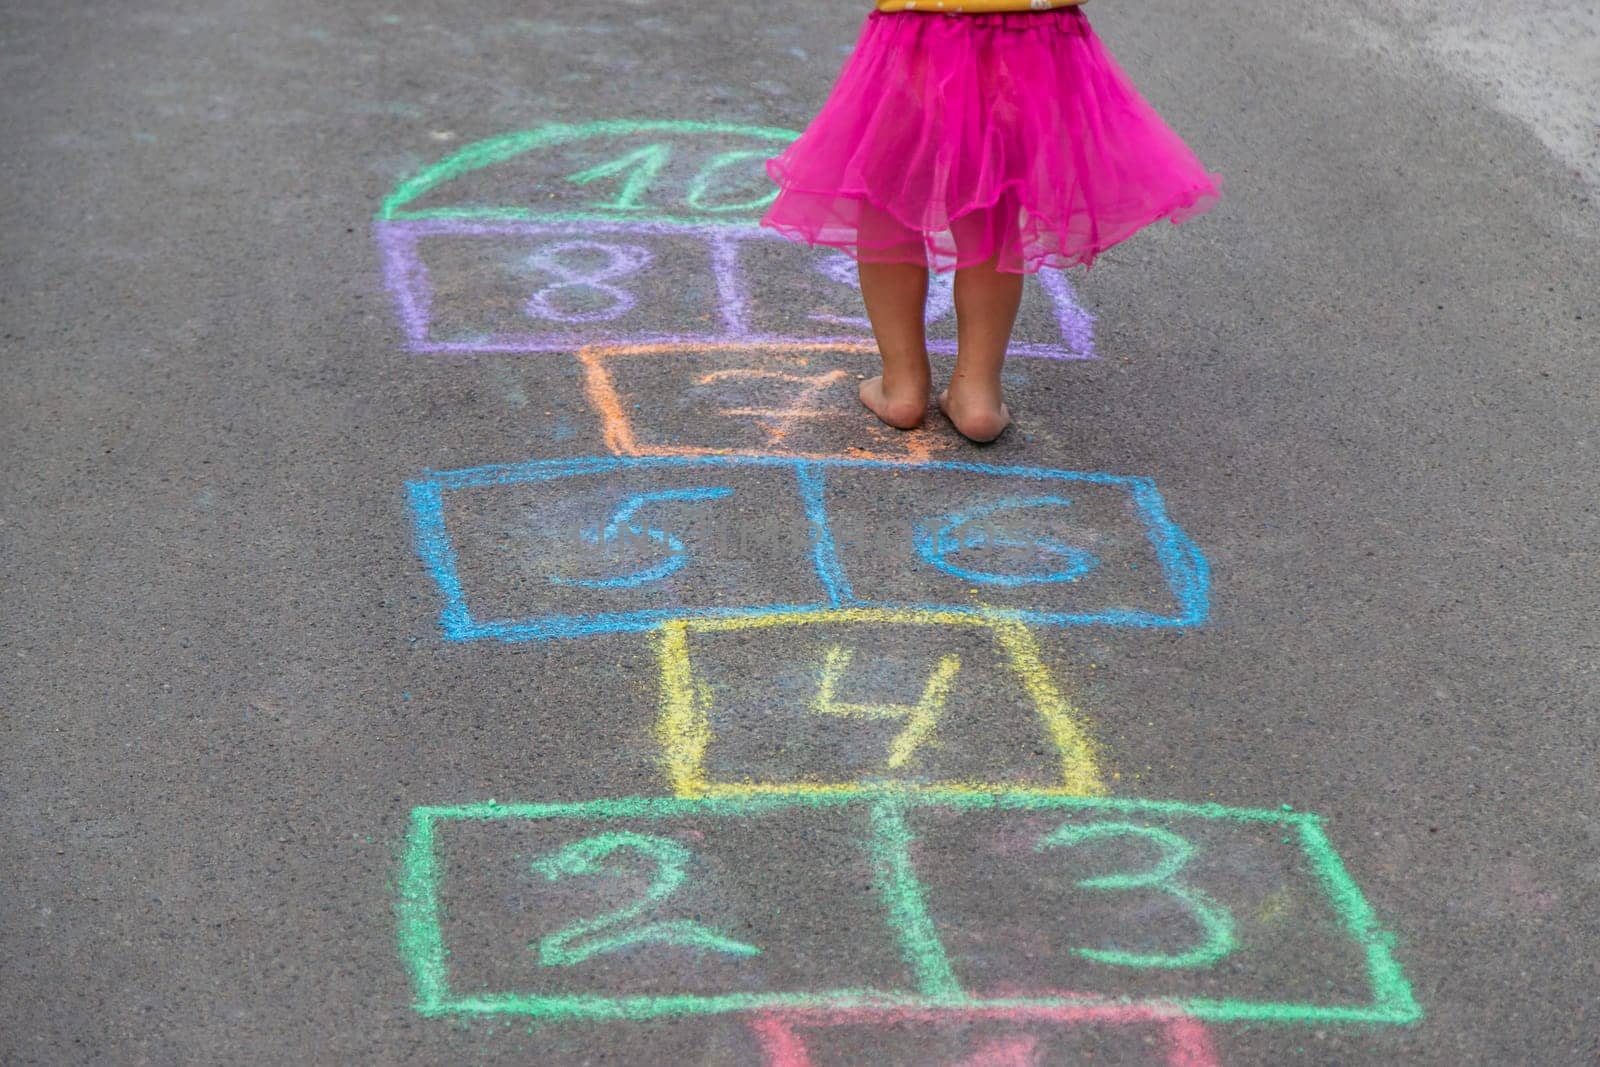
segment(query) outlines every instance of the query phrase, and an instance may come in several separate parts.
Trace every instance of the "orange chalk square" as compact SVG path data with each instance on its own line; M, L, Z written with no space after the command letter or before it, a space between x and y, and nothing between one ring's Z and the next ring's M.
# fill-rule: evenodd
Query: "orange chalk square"
M606 444L619 456L704 456L749 454L919 462L952 445L953 439L927 429L905 432L882 425L862 407L857 394L861 380L879 372L875 347L865 343L736 343L714 343L589 346L579 350L588 401L602 420Z

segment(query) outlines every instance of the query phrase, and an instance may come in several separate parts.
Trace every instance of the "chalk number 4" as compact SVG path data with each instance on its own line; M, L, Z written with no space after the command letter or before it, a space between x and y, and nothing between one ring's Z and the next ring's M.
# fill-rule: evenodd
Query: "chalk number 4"
M1123 837L1139 839L1157 847L1158 859L1148 870L1089 878L1076 883L1079 888L1108 891L1147 889L1161 892L1183 904L1200 929L1201 937L1193 947L1184 952L1168 954L1135 953L1112 949L1075 949L1076 954L1102 963L1143 968L1176 968L1209 966L1224 957L1235 947L1231 914L1199 891L1184 884L1178 876L1193 855L1194 846L1182 837L1164 829L1123 823L1098 823L1080 826L1064 825L1037 842L1036 850L1075 846L1086 842Z
M676 892L687 879L686 868L693 854L673 838L629 832L612 832L585 838L531 863L532 870L552 881L584 875L618 875L618 867L606 868L606 861L616 852L631 851L655 865L655 877L640 899L629 905L570 925L543 938L538 944L539 961L546 966L573 966L594 956L638 944L655 943L675 945L740 957L760 954L760 948L725 936L700 923L687 920L656 921L633 925L648 911Z

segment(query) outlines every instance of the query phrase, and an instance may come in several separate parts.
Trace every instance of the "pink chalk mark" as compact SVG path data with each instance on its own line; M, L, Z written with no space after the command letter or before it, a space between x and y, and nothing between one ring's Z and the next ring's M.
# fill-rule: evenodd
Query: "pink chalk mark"
M1038 1039L1030 1034L996 1039L986 1044L974 1056L970 1057L962 1067L1040 1067L1038 1057Z
M768 1067L812 1067L809 1052L804 1042L786 1019L776 1014L766 1014L753 1017L750 1024L762 1046Z
M1208 1031L1201 1021L1192 1017L1184 1016L1169 1020L1165 1027L1165 1035L1168 1046L1168 1067L1215 1067L1219 1062Z
M1089 1004L1068 1006L1022 1006L999 1008L903 1008L777 1011L758 1014L749 1022L763 1049L767 1067L827 1067L815 1064L802 1034L803 1030L852 1025L890 1026L907 1023L958 1024L992 1020L1020 1024L1151 1026L1160 1028L1164 1041L1164 1067L1221 1067L1208 1030L1200 1021L1173 1008L1110 1004ZM1039 1067L1041 1050L1036 1035L1009 1035L992 1040L959 1067Z

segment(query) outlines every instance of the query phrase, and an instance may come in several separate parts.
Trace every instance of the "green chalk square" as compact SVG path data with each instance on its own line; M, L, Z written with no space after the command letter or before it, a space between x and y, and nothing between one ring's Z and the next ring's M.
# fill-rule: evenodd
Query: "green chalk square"
M1299 1023L1411 1024L1424 1015L1391 949L1393 941L1356 887L1313 814L1119 798L1081 798L1018 793L986 794L896 791L873 795L787 793L716 799L632 798L568 804L479 804L414 809L396 906L401 953L413 979L417 1010L424 1015L521 1015L552 1019L644 1019L670 1016L793 1009L930 1008L1001 1009L1011 1007L1062 1008L1111 1003L1179 1011L1201 1020ZM714 994L653 991L638 996L453 990L440 887L446 879L435 833L442 824L572 820L636 829L655 825L668 834L672 825L803 812L858 815L873 885L859 891L882 905L882 941L900 941L904 978L880 985L786 991L743 989ZM926 873L917 871L917 826L931 814L988 812L1062 816L1064 824L1161 826L1187 820L1249 824L1288 837L1363 964L1371 1001L1342 1003L1186 996L976 995L958 985L962 966L951 967L927 903Z
M645 1000L671 997L754 996L797 990L820 994L841 985L867 989L912 987L914 979L874 895L864 807L738 806L736 819L717 806L660 802L532 814L433 821L427 848L436 877L426 905L427 922L406 944L430 947L439 966L428 968L449 1001L476 1003L512 989L536 1014L625 996Z
M1376 999L1365 946L1350 934L1349 913L1330 903L1317 846L1305 840L1303 824L1194 816L1169 810L1117 811L1006 805L956 807L942 805L917 808L906 815L925 912L942 948L952 981L971 996L1033 994L1070 990L1140 1003L1206 1000L1243 1004L1267 1002L1361 1005Z

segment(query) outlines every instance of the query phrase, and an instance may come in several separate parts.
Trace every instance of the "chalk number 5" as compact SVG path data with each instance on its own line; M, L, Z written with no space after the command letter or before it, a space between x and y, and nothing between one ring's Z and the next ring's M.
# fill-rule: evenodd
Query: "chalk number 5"
M1178 968L1210 966L1228 954L1235 946L1231 913L1200 892L1184 884L1178 876L1194 854L1194 846L1183 837L1164 829L1124 823L1099 823L1080 826L1066 824L1039 840L1036 850L1075 846L1086 842L1125 837L1146 841L1158 849L1158 858L1152 867L1140 872L1112 874L1078 881L1076 885L1084 889L1109 891L1147 889L1161 892L1182 903L1200 928L1199 942L1187 951L1169 954L1136 953L1113 949L1074 949L1075 954L1098 962L1140 968Z
M725 936L698 922L683 920L648 922L631 926L648 911L678 890L688 877L685 870L693 854L673 838L629 832L611 832L584 838L531 863L532 870L552 881L584 875L617 875L617 868L606 869L606 860L618 851L632 851L655 865L655 877L640 899L634 903L570 925L543 938L538 944L539 963L546 966L573 966L594 956L643 943L669 944L735 956L758 956L760 948Z

